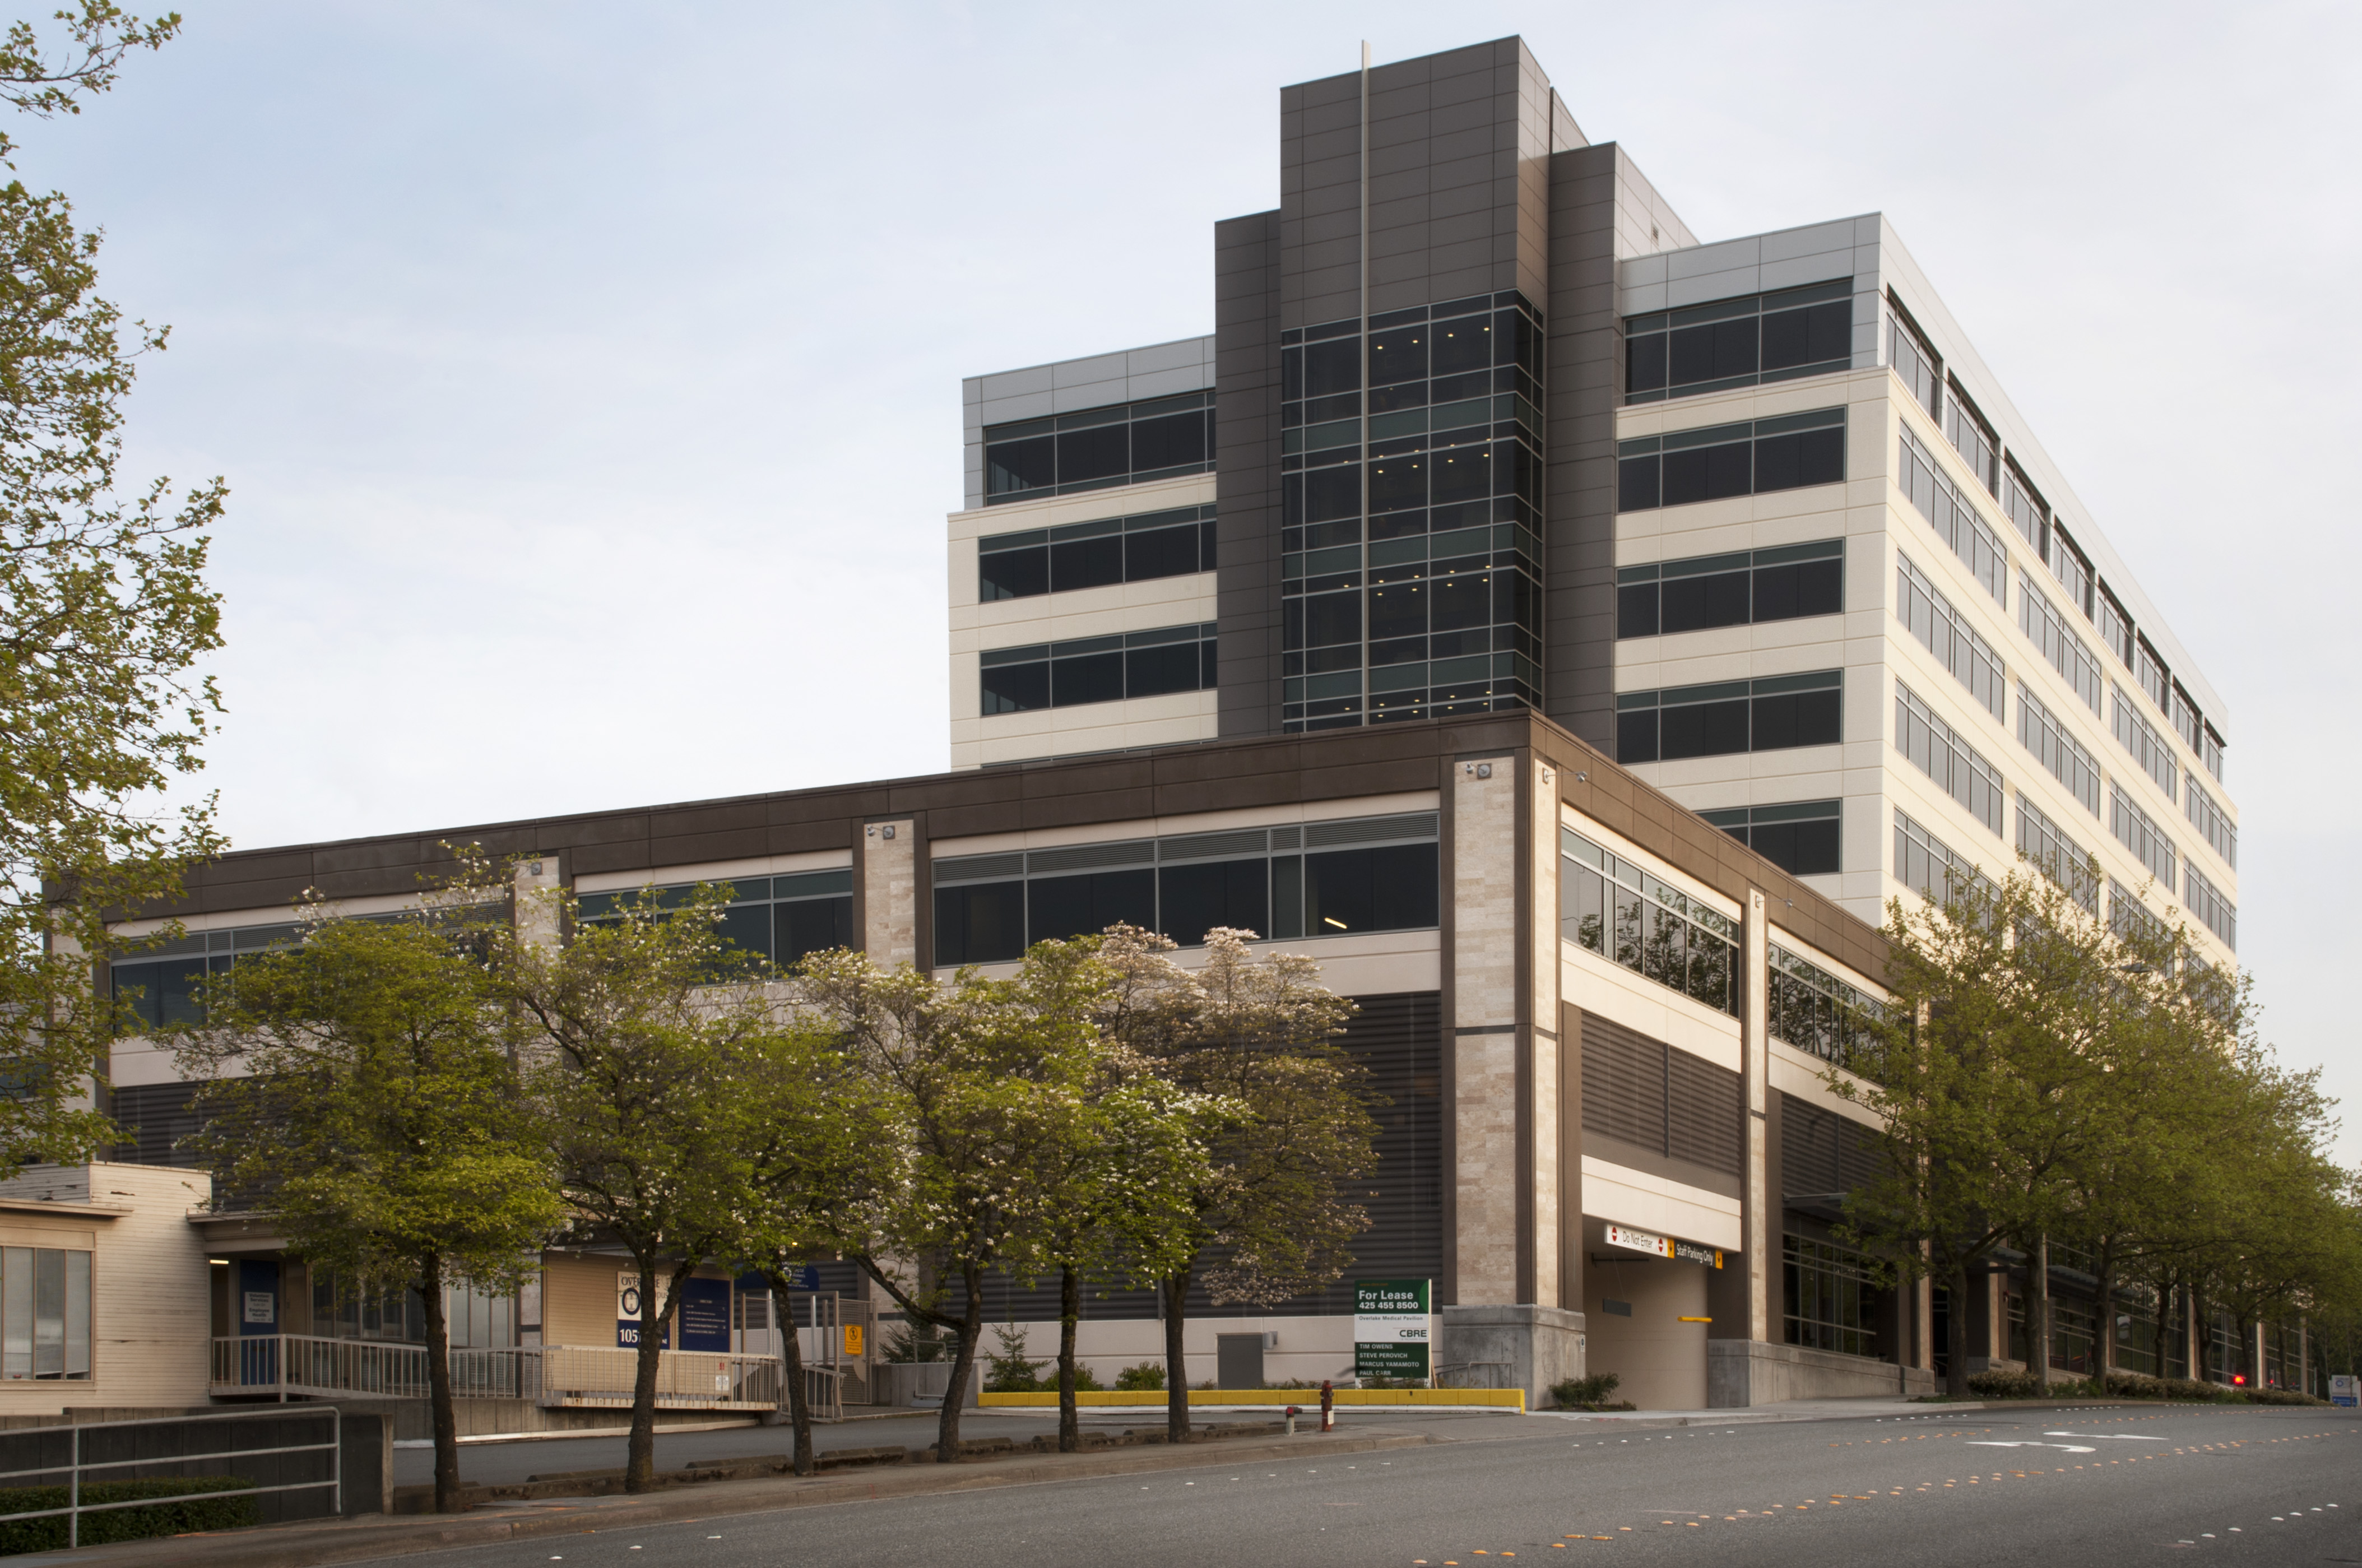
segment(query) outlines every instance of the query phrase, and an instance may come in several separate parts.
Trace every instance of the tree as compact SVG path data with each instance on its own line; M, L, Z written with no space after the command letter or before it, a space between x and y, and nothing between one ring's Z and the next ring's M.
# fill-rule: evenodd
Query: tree
M65 196L36 193L13 178L0 189L0 1049L14 1092L0 1102L0 1167L92 1158L114 1133L106 1117L77 1103L105 1059L116 1009L91 992L91 960L112 947L107 911L177 893L183 867L221 848L210 801L167 812L155 803L167 788L203 767L198 750L221 706L212 681L193 670L219 643L219 595L205 583L206 528L220 516L225 491L219 479L176 498L163 479L126 499L118 491L124 408L139 355L162 350L167 331L131 322L96 293L99 236L79 231ZM160 47L179 28L177 14L143 24L102 0L62 13L69 42L53 57L28 23L16 23L0 42L0 98L37 116L80 114L83 100L111 88L127 53ZM0 162L15 148L0 134Z
M726 890L701 885L684 904L666 908L646 892L611 920L580 922L571 894L533 893L556 906L502 927L492 942L492 993L513 1013L529 1104L577 1229L623 1246L637 1267L641 1297L625 1490L639 1493L654 1486L655 1405L662 1352L684 1283L702 1261L730 1253L752 1177L736 1096L736 1065L781 1026L755 970L718 933ZM574 933L562 946L526 934L555 912Z
M1168 957L1175 945L1164 937L1120 925L1108 933L1098 955L1121 977L1101 1021L1107 1032L1167 1082L1228 1111L1206 1133L1204 1156L1167 1201L1175 1210L1170 1267L1159 1283L1164 1297L1169 1441L1187 1441L1189 1432L1185 1316L1191 1286L1202 1278L1214 1300L1273 1304L1333 1283L1351 1262L1350 1241L1367 1226L1366 1214L1348 1198L1348 1185L1372 1166L1376 1132L1363 1073L1333 1043L1353 1010L1352 1003L1318 985L1316 966L1308 957L1274 953L1257 960L1245 945L1254 933L1222 928L1209 932L1203 968L1187 972Z
M966 969L947 987L912 969L883 971L864 955L838 951L805 959L800 987L803 1004L881 1084L904 1165L898 1189L852 1251L857 1263L912 1321L951 1331L955 1347L935 1452L941 1463L957 1461L961 1405L984 1324L984 1284L988 1273L1031 1253L1055 1197L1039 1178L1053 1152L1076 1137L1098 1041L1088 1008L1079 1008L1071 970L1027 964L1014 979L994 981ZM916 1264L920 1279L899 1278L895 1259Z
M325 919L315 910L297 947L240 959L232 984L212 988L205 1025L181 1043L182 1058L207 1074L199 1097L203 1145L219 1179L231 1193L261 1193L281 1231L315 1270L329 1270L342 1291L416 1290L425 1309L437 1512L461 1509L445 1289L457 1285L508 1292L561 1218L548 1162L514 1114L519 1088L483 965L459 931L430 911L391 922Z
M1896 899L1889 903L1886 1015L1861 1034L1849 1061L1830 1064L1825 1077L1832 1091L1872 1110L1882 1126L1880 1177L1847 1199L1847 1227L1904 1277L1932 1273L1966 1303L1970 1279L2006 1241L2034 1242L2055 1229L2068 1204L2070 1169L2127 1109L2111 1097L2109 1050L2129 981L2115 943L2062 885L2023 867L1999 886L1980 878L1956 881L1943 901ZM1966 1395L1966 1313L1951 1312L1948 1387L1956 1397ZM2034 1266L2033 1358L2047 1377L2047 1268Z
M833 1253L872 1229L874 1212L899 1183L901 1165L879 1088L833 1034L798 1020L742 1039L725 1068L749 1185L735 1231L724 1243L727 1253L767 1279L782 1321L785 1394L794 1430L794 1473L809 1476L815 1465L800 1342L791 1313L791 1273L799 1261L816 1253Z

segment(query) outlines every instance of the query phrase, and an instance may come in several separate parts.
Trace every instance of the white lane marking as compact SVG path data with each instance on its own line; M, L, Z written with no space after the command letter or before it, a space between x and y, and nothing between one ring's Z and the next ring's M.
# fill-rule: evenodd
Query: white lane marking
M2066 1431L2049 1431L2043 1434L2049 1437L2076 1437L2089 1440L2164 1441L2164 1438L2140 1434L2081 1434Z
M2045 1447L2059 1449L2069 1452L2092 1453L2097 1452L2094 1448L2071 1444L2026 1441L1971 1441L1967 1446L1992 1446L2011 1448L2028 1447Z

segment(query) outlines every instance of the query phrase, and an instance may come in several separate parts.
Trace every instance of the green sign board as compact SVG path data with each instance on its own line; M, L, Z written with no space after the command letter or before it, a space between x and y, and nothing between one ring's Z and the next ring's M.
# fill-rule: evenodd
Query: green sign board
M1381 1376L1423 1379L1431 1375L1431 1282L1426 1279L1357 1281L1354 1286L1355 1376Z

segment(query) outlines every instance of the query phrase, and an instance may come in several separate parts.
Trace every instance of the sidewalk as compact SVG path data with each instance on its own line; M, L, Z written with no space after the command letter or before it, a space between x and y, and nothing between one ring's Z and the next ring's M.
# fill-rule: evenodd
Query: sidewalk
M175 1537L14 1557L9 1568L59 1568L93 1564L137 1568L301 1568L690 1520L713 1520L784 1509L1187 1468L1211 1468L1284 1460L1297 1462L1429 1444L1428 1435L1371 1431L1357 1435L1308 1433L1275 1441L1231 1440L1180 1448L1149 1447L964 1463L949 1466L917 1464L830 1474L684 1485L635 1496L541 1499L490 1505L460 1516L378 1516Z

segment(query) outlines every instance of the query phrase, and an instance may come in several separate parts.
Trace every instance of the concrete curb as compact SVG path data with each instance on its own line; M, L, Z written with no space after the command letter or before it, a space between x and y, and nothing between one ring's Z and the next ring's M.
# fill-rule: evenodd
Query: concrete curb
M1275 1442L1216 1442L1177 1449L1162 1446L938 1466L902 1466L800 1479L713 1483L635 1496L570 1499L497 1506L461 1516L385 1516L160 1539L17 1557L11 1568L66 1568L70 1564L170 1564L176 1568L306 1568L688 1520L1172 1470L1342 1455L1428 1445L1436 1441L1423 1434L1358 1437L1314 1433Z

